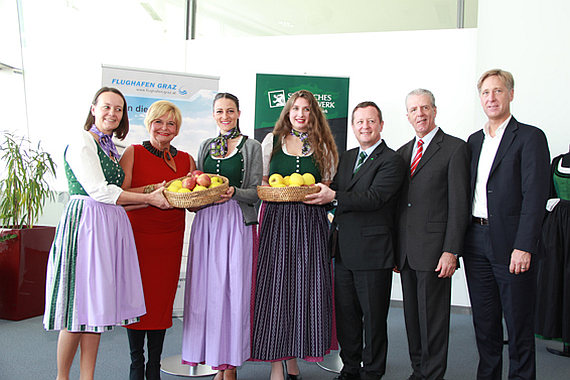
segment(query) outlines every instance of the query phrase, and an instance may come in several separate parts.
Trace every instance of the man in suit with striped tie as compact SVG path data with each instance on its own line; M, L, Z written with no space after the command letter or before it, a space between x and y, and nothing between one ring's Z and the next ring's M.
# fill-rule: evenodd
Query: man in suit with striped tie
M409 166L401 192L398 215L398 245L396 256L402 284L404 311L410 358L413 372L409 379L413 380L434 379L443 379L446 370L449 334L451 289L451 278L457 267L457 256L462 253L464 236L469 220L469 158L468 147L464 141L444 133L435 123L437 110L434 96L429 90L417 89L408 94L406 98L407 117L415 132L415 137L397 151Z

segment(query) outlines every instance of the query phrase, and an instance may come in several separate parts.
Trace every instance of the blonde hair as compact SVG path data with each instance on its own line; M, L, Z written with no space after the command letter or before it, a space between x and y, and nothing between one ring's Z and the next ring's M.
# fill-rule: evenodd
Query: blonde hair
M323 178L327 177L329 173L333 173L338 162L338 154L336 145L330 127L326 118L313 94L306 90L301 90L294 93L288 100L274 128L273 133L277 138L277 143L274 148L272 155L281 148L281 142L283 138L290 134L292 127L289 117L290 110L298 98L305 98L309 103L310 115L307 132L308 132L308 140L313 151L315 161Z
M150 133L150 124L164 115L171 113L175 121L176 125L176 134L178 134L180 129L182 118L181 113L178 107L171 102L165 100L161 100L153 103L149 108L146 114L144 121L145 126Z
M493 76L498 76L502 81L509 91L514 90L514 80L513 75L509 72L504 70L498 69L494 69L486 71L482 74L477 83L478 92L481 92L481 88L483 83L488 77Z

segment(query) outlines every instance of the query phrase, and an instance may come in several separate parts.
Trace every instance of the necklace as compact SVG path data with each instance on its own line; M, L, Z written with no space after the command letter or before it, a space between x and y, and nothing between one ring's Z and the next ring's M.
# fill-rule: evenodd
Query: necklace
M163 158L163 151L157 149L157 148L153 147L149 140L142 142L143 147L152 154L160 158ZM169 152L172 157L175 157L177 154L177 149L171 145L169 149Z
M168 150L161 151L152 146L151 141L144 141L142 145L148 151L155 156L163 159L167 166L171 168L175 172L177 171L175 162L173 157L177 155L177 150L171 145Z

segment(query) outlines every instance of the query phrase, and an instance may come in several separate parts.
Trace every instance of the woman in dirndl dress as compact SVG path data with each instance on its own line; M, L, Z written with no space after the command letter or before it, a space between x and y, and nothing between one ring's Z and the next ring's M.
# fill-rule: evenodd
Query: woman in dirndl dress
M235 380L237 367L250 358L251 294L254 229L257 222L257 185L261 185L262 175L261 143L242 134L239 128L239 99L230 93L219 93L214 97L213 116L221 133L215 138L210 138L202 142L198 155L197 166L201 171L222 175L229 179L229 188L219 201L197 211L191 229L186 282L183 329L182 362L191 365L204 363L219 371L214 380Z
M286 375L288 379L297 379L299 372L296 358L312 361L321 361L331 345L333 307L331 261L328 249L328 224L324 206L307 205L301 202L263 202L267 204L262 210L259 250L257 265L252 346L252 359L271 361L271 380L282 380L284 376L281 362L286 361ZM295 173L312 173L317 182L330 183L334 175L338 159L337 149L328 123L313 94L308 91L302 90L293 94L288 100L272 133L268 134L262 144L264 167L264 183L268 182L269 176L276 173L286 176Z
M49 256L46 281L46 306L43 322L46 330L59 330L57 353L58 380L68 379L71 366L78 346L81 350L80 372L81 379L93 379L101 331L111 330L116 325L124 325L137 321L145 312L143 292L134 238L126 212L121 205L134 204L148 204L162 208L170 208L169 204L162 194L162 187L149 194L140 194L123 191L120 186L125 175L118 162L120 157L111 138L113 134L120 139L125 138L129 128L125 98L116 88L102 87L95 95L84 128L67 147L64 154L64 164L71 197L60 220Z
M544 339L558 339L562 341L563 351L558 351L549 347L547 351L564 356L570 357L570 218L570 152L557 156L552 160L551 169L550 199L547 203L548 212L543 225L542 238L545 254L538 264L535 333Z

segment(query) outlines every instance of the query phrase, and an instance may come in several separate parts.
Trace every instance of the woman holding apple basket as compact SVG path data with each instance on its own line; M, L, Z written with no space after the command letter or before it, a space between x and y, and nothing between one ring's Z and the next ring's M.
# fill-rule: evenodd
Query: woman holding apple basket
M252 359L271 361L271 380L282 380L284 376L282 361L287 361L287 379L298 379L299 373L296 358L320 362L331 346L332 319L333 309L331 263L328 248L328 224L324 207L308 205L301 202L267 202L262 212L258 261L257 266L252 349ZM336 146L327 121L314 96L309 91L301 90L291 96L284 107L272 133L268 134L262 144L263 153L264 183L278 181L291 174L289 181L300 181L301 174L309 173L319 182L330 183L334 175L338 158Z
M118 161L120 157L111 137L124 138L129 130L126 101L120 90L104 86L95 94L83 131L66 137L73 141L65 148L64 159L65 171L71 196L58 225L48 261L46 280L46 303L44 322L45 330L60 330L57 351L57 380L69 379L69 373L77 348L81 349L80 372L81 379L93 379L101 332L112 329L116 325L123 325L135 322L146 310L135 244L129 220L122 205L151 205L162 208L170 208L159 187L151 193L143 194L125 191L120 187L125 175Z
M200 209L196 212L191 231L185 297L183 331L182 362L192 365L204 363L219 371L214 380L232 380L236 378L236 368L250 357L251 291L254 224L257 224L257 213L254 205L258 200L256 188L262 181L262 160L260 143L241 134L239 127L239 100L233 94L220 93L215 96L213 107L213 116L220 131L218 137L206 139L200 146L197 163L199 170L224 176L229 179L229 188L215 204Z
M130 370L130 380L143 380L146 372L146 380L160 380L160 361L166 329L172 326L172 318L173 304L179 279L185 227L185 209L160 210L152 207L131 209L127 213L131 223L136 243L147 313L141 317L140 322L126 326L129 341L131 361ZM148 193L161 186L166 181L182 177L195 169L195 162L189 154L176 149L170 142L178 135L182 121L181 113L177 106L168 101L161 100L153 103L147 111L144 123L149 133L149 140L139 145L131 145L125 151L120 162L125 174L123 188L138 193ZM144 349L145 335L147 340L147 351L148 359L145 366Z

